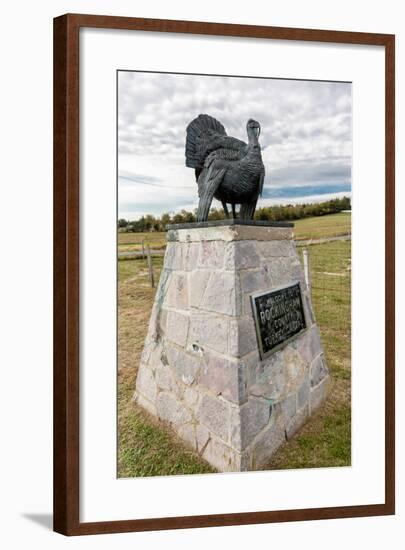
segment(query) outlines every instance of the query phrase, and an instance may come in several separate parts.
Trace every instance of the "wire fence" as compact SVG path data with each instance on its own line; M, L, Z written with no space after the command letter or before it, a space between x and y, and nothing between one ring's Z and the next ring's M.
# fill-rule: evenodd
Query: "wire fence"
M338 330L348 335L350 334L351 318L351 240L348 238L344 240L329 241L313 245L301 245L297 242L297 247L302 263L307 283L310 288L313 306L317 321L320 325L333 330Z

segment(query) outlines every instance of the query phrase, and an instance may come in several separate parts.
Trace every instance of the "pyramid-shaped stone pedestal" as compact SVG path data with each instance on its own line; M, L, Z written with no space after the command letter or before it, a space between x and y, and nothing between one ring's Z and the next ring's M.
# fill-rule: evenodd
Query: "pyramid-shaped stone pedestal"
M245 225L232 220L225 222L173 226L167 233L168 243L137 378L135 397L138 403L155 416L171 425L181 438L219 471L242 471L259 469L265 465L278 447L291 437L325 398L329 377L308 291L292 236L292 228L273 224L261 225L254 222ZM256 313L252 296L268 293L295 284L302 314L296 334L269 350L280 336L278 320L277 331L270 335L266 347L260 332L260 321L266 322L265 310ZM290 319L288 312L283 317Z

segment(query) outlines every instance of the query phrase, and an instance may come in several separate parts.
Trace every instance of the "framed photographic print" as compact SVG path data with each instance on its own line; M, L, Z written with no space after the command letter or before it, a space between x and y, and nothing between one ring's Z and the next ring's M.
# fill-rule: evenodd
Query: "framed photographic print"
M394 514L394 35L70 14L54 19L54 530L67 535L90 534Z

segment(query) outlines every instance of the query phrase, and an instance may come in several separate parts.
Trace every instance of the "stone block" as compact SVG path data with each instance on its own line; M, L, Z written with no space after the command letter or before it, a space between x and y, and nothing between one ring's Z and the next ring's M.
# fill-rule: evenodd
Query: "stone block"
M183 259L183 271L194 271L196 267L198 259L199 251L199 243L186 243L184 246L182 255Z
M169 280L167 294L166 305L178 309L182 309L186 310L188 307L188 292L187 275L183 273L174 272L171 276Z
M266 428L259 434L255 440L255 443L251 451L252 455L252 469L259 469L267 465L272 455L286 440L284 418L281 412L280 406L274 406L271 420Z
M231 316L235 316L239 313L236 306L236 293L237 291L235 277L234 273L219 271L212 272L207 284L203 297L200 303L202 309Z
M183 441L184 441L194 449L198 448L197 447L197 444L195 432L195 427L193 424L189 423L179 427L178 432L178 434Z
M328 375L328 369L325 362L323 353L314 359L311 365L310 373L311 377L311 387L317 386L321 381L324 377Z
M290 257L296 255L291 241L287 240L283 240L281 241L261 241L257 242L257 249L259 253L263 259L275 258L284 257Z
M136 386L139 393L140 393L152 403L154 403L156 398L157 393L157 389L153 371L148 367L141 364L138 371Z
M155 302L152 307L152 309L146 341L149 347L152 345L152 347L158 342L162 334L165 330L166 326L167 314L166 310L163 309L161 305ZM144 362L148 362L146 358ZM145 353L147 346L145 346Z
M183 270L183 248L185 245L177 243L172 243L168 242L166 247L164 261L164 265L166 269L175 270Z
M239 465L239 467L237 471L243 472L247 471L251 471L253 469L252 464L252 458L251 449L247 449L241 452L237 458Z
M202 456L211 464L220 471L225 472L241 471L241 454L219 440L215 438L211 438L206 446Z
M198 418L209 430L211 432L219 436L224 441L228 441L230 424L230 406L225 400L210 396L207 394L202 397L200 406L197 414Z
M229 328L229 354L235 357L242 357L253 351L258 349L258 347L255 324L252 316L249 317L230 321Z
M146 366L154 370L161 362L162 352L163 348L161 339L156 342L152 341L150 346L148 343L149 352L148 353L148 360L146 361L141 360L141 365Z
M242 292L247 293L253 293L268 290L273 286L267 267L261 267L254 270L242 271L240 274L241 286Z
M189 323L189 316L175 311L170 310L167 312L166 333L166 337L173 342L181 346L185 347L187 342L188 329Z
M242 450L247 447L258 433L268 424L271 412L271 405L269 401L264 399L250 398L248 402L243 405L239 408L233 408L231 415L231 446L237 450Z
M303 272L298 258L294 259L281 257L282 258L274 258L270 261L264 264L267 269L273 285L275 287L283 285L287 285L295 281L300 281L304 282Z
M309 400L310 388L310 381L308 377L305 377L298 391L297 398L298 403L298 407L299 409L303 407L308 404Z
M294 347L288 345L281 351L286 365L286 385L282 395L284 399L288 394L298 392L305 380L308 379L309 371L308 365Z
M199 401L200 393L194 389L187 387L184 392L184 401L185 403L190 409L195 410Z
M198 357L172 345L166 344L164 352L164 359L170 367L175 377L183 383L188 386L192 385L196 379L201 366L201 361Z
M199 308L201 304L203 296L207 286L208 281L211 275L210 271L197 270L190 273L189 278L189 306L195 308Z
M292 228L286 227L275 227L245 226L235 226L233 238L235 240L244 240L267 241L273 241L288 240L292 239Z
M291 393L296 393L300 387L308 373L308 365L293 347L288 345L271 355L266 359L262 361L254 355L247 360L248 391L250 395L270 399L275 402L280 402L287 398Z
M318 327L314 325L300 335L296 340L294 344L298 352L307 363L310 364L314 358L318 356L322 352L322 348L321 344L319 331Z
M328 389L330 382L330 377L326 376L316 387L311 388L310 395L310 414L312 414L323 402L326 398Z
M282 410L284 415L287 422L293 417L294 417L297 411L297 396L295 393L288 396L287 397L281 404Z
M157 412L160 419L172 424L176 427L178 427L191 421L192 419L191 414L183 404L174 397L172 393L164 392L160 392L157 397L156 406Z
M199 250L199 254L197 264L197 268L202 269L207 269L214 270L223 268L224 263L225 243L222 241L203 241L200 245Z
M173 384L171 372L170 368L162 363L156 366L155 373L155 379L157 387L161 390L165 390L169 391L173 389Z
M168 243L175 242L180 242L180 240L179 231L177 230L172 229L168 231L166 235L167 241Z
M246 401L246 389L247 385L246 380L245 366L242 362L232 361L211 351L205 350L203 356L203 364L198 379L198 384L207 389L214 394L235 403L240 403Z
M134 402L153 416L157 417L157 412L155 404L150 402L149 400L144 397L137 391L136 390L134 397Z
M207 446L211 438L209 430L203 425L201 424L197 424L196 431L196 438L197 448L198 452L202 454Z
M290 440L305 423L308 418L309 412L309 408L308 404L295 414L294 417L287 421L286 425L285 434L287 440Z
M261 262L260 259L255 241L237 241L232 243L227 243L225 251L225 261L224 265L226 270L237 271L242 269L253 268L259 266Z
M243 293L241 297L242 309L241 315L244 316L248 316L252 315L253 311L251 299L251 293Z
M170 280L171 279L172 271L164 267L161 272L157 289L155 296L155 304L161 306L164 302L166 298L168 292Z
M258 356L253 356L248 362L247 366L248 388L248 394L257 397L261 397L274 402L281 400L283 395L286 382L286 370L282 352L277 352L262 362Z
M237 241L249 241L253 240L258 241L269 241L292 240L293 230L291 227L232 225L228 226L220 226L192 227L177 229L170 229L167 234L167 238L168 242L189 242L222 241L226 242Z
M207 347L226 355L228 347L228 322L223 317L207 314L198 313L191 315L190 319L189 340L189 344L199 346L203 348Z
M147 336L147 338L146 336L144 347L141 356L141 364L147 365L150 363L150 359L151 355L152 354L154 349L159 345L154 338L151 338L149 332ZM151 329L148 331L151 332Z

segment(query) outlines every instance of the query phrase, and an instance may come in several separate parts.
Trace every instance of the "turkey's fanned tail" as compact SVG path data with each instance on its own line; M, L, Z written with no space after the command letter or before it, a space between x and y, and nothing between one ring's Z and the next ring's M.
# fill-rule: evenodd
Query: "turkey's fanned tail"
M217 136L227 136L224 126L219 121L207 114L201 114L191 122L187 127L186 132L187 132L185 153L186 159L186 166L193 168L201 168L208 150L210 149L210 142Z

